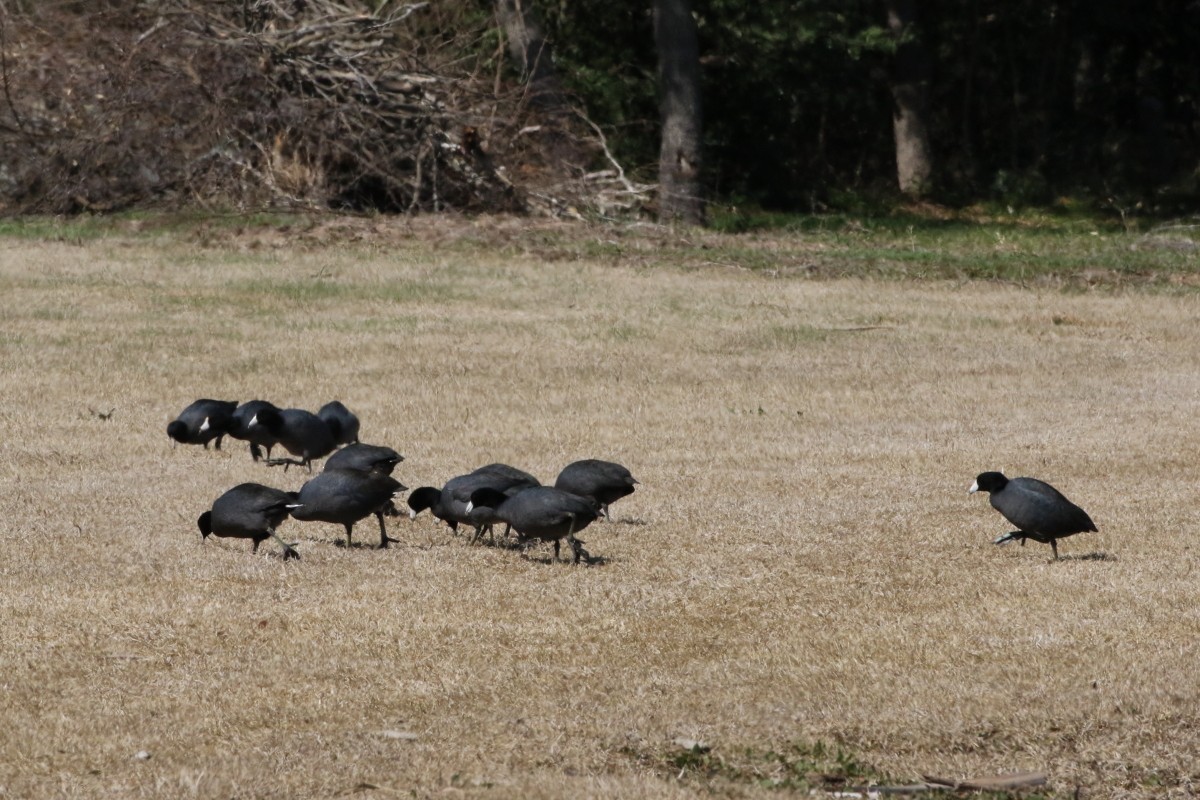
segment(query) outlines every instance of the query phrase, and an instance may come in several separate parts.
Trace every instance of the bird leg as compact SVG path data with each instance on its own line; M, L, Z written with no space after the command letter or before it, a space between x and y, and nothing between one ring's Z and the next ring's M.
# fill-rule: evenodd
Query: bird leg
M472 540L472 544L479 542L485 532L489 534L489 542L494 545L495 541L492 524L488 523L476 527L475 535Z
M389 545L389 543L394 542L399 543L398 539L392 538L387 536L382 511L377 511L375 513L379 522L381 535L379 549L386 549Z
M1052 538L1050 540L1051 548L1052 546L1053 557L1055 561L1059 560L1059 556L1057 550L1056 540Z
M346 547L349 548L352 542L352 531L353 523L343 523L346 530L347 539L346 542Z
M1024 532L1018 530L1009 532L994 540L994 544L1000 545L1015 540L1019 541L1023 547L1025 543L1026 535Z
M584 542L571 536L568 541L571 545L574 552L574 563L578 564L581 559L589 565L593 563L593 557L583 547Z
M270 527L269 532L270 536L276 540L283 548L283 559L286 561L291 558L299 560L300 556L293 546L285 542L279 537L274 529ZM255 540L255 550L259 541Z
M580 548L578 543L574 536L574 530L577 517L573 514L569 514L570 524L567 536L567 540L573 551L573 563L578 564L580 557ZM557 539L556 541L556 557L557 555Z
M311 463L309 462L288 458L268 458L265 463L269 466L284 466L284 471L287 471L288 466L292 465L303 466L307 466L311 473Z

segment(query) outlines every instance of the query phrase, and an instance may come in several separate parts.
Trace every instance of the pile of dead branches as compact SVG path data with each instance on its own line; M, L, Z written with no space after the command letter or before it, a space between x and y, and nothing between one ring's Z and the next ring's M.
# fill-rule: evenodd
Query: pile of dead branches
M367 2L360 0L110 0L101 3L9 4L0 2L0 211L56 213L158 206L309 207L405 211L432 210L565 212L569 210L637 208L647 188L632 184L618 168L605 170L603 141L583 121L539 120L517 81L506 75L497 50L482 47L492 23L472 2Z

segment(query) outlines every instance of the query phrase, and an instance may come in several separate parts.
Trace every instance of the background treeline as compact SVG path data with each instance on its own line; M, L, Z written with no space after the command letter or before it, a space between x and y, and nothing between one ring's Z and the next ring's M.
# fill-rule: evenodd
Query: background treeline
M267 206L290 204L386 210L650 211L659 161L660 97L653 2L614 3L603 0L452 0L404 4L372 0L204 0L44 2L0 2L3 92L0 96L0 212L59 212L198 203ZM1052 204L1065 197L1096 207L1175 213L1195 208L1200 192L1200 1L929 0L915 3L878 0L692 0L698 35L703 127L702 192L713 203L793 211L854 210L920 197L952 206L992 200L1010 204ZM900 192L893 118L899 81L915 88L927 142L928 178ZM537 69L516 59L504 17L516 5L543 34ZM534 73L566 95L572 110L529 90ZM888 25L897 6L904 6L905 26Z
M1046 204L1063 194L1120 202L1195 203L1200 175L1200 1L1053 0L924 0L913 4L918 16L909 35L927 61L928 126L933 165L931 196L949 204L989 199ZM896 166L892 123L895 38L888 30L886 3L867 0L694 0L701 54L708 184L712 197L749 201L776 208L807 210L895 192ZM542 7L561 71L597 121L616 128L622 156L631 163L650 165L656 160L655 63L647 9L643 4L613 4L598 0L533 0Z

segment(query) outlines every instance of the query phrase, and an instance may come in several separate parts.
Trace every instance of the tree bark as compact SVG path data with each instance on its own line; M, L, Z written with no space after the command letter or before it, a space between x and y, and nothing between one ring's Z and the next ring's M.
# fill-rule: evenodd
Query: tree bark
M529 103L537 110L557 113L568 111L570 106L553 67L552 51L539 18L532 6L532 0L496 0L495 5L497 19L506 36L510 57L525 79L529 88Z
M929 59L924 43L917 39L917 13L915 0L887 0L888 26L898 43L893 65L891 89L894 103L893 114L895 149L898 183L901 192L914 198L922 196L928 191L933 170L928 130Z
M654 31L659 63L661 138L659 169L659 216L661 220L703 224L705 219L705 205L700 182L702 128L699 57L696 25L693 17L691 0L654 0Z

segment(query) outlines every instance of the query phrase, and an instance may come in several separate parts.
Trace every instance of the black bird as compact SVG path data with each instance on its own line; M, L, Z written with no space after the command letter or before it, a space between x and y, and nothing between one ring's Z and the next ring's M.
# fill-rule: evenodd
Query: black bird
M237 402L231 402L208 399L198 399L183 410L174 421L170 422L167 427L167 435L176 442L187 444L202 444L207 450L209 442L215 439L215 449L220 450L223 436L227 433L232 424L232 416L237 406Z
M506 497L510 497L526 489L542 485L540 481L533 475L510 465L502 463L491 463L475 470L470 474L479 478L486 478L486 481L477 481L473 484L465 485L461 490L469 503L471 493L477 488L489 487L503 492ZM479 540L484 532L489 533L489 540L494 542L493 525L501 521L494 515L494 509L484 505L476 504L469 512L470 519L476 527L473 543ZM508 536L511 525L507 524L503 536Z
M262 400L252 400L238 406L232 415L233 421L229 431L230 436L248 442L253 461L257 461L263 458L262 448L266 447L266 458L270 458L272 449L278 442L277 438L263 425L256 425L251 429L251 423L259 412L269 409L275 412L281 411L270 402Z
M633 493L638 482L627 468L617 463L594 459L587 459L574 462L565 467L559 475L554 485L557 488L582 497L593 499L602 507L605 518L610 518L609 504Z
M512 486L524 486L528 487L540 485L540 481L534 476L529 473L512 466L502 463L492 463L473 470L470 474L479 475L492 475L510 481Z
M1055 561L1058 557L1056 540L1078 533L1098 530L1088 514L1047 483L1033 478L1023 477L1008 479L1000 472L986 472L978 475L969 492L973 493L981 490L990 493L990 504L1018 529L995 539L996 545L1010 541L1030 539L1051 545Z
M276 533L276 529L298 506L298 501L290 494L277 489L254 483L243 483L225 492L214 502L210 511L205 511L196 521L204 540L211 534L219 537L250 538L253 543L252 552L256 553L261 542L268 538L275 538L283 547L283 559L300 558L294 548L282 540Z
M406 488L392 477L384 474L351 469L327 469L302 485L295 501L300 505L292 513L293 518L304 521L320 521L340 524L345 527L348 547L352 542L352 529L354 524L372 514L378 518L381 533L380 548L387 548L390 542L399 541L387 536L383 516L392 505L392 499Z
M252 431L258 426L265 428L287 451L301 460L283 458L269 459L266 463L272 466L302 465L312 471L311 462L327 455L335 449L338 432L325 421L310 412L299 409L286 409L266 408L257 412L247 427Z
M502 464L491 464L464 475L452 478L440 489L427 486L416 489L409 495L408 504L411 510L410 517L415 518L422 510L429 509L434 516L446 522L455 533L459 524L468 524L475 528L475 541L496 522L492 507L481 503L468 512L467 506L474 491L481 488L490 488L506 496L539 484L536 478L521 470Z
M317 416L324 420L334 434L336 445L358 443L360 424L358 417L339 401L334 400L328 403L318 410Z
M497 519L510 525L519 535L523 543L530 538L553 542L556 561L560 554L560 540L566 538L574 553L574 562L578 563L582 557L590 562L591 558L582 547L582 543L574 535L599 517L599 507L595 501L551 487L538 486L526 489L510 497L505 497L494 489L482 488L473 492L468 507L468 512L476 505L491 506Z
M326 459L325 469L344 468L378 472L389 476L398 464L404 460L403 456L390 447L359 443L353 443L335 452Z

